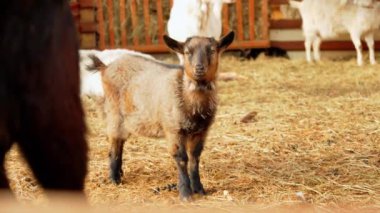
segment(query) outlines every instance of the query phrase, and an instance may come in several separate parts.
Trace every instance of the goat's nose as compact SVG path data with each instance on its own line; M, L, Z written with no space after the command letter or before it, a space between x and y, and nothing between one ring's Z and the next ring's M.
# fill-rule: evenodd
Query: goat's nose
M198 64L195 66L195 70L198 75L199 72L199 74L204 72L204 65L200 64Z

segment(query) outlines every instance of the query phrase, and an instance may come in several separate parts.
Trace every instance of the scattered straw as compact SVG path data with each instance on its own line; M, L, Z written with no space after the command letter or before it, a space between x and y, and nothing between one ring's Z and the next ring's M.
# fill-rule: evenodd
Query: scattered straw
M345 206L357 208L368 206L379 209L380 203L380 65L357 67L355 60L334 62L330 61L310 65L300 60L290 61L278 59L261 59L257 61L241 61L231 56L224 56L221 69L226 72L235 72L244 77L233 81L219 82L219 91L220 103L216 121L211 130L201 161L201 177L208 195L190 204L183 204L178 201L178 191L166 190L155 193L153 189L175 183L177 174L174 164L167 150L167 141L142 138L133 138L126 143L124 151L123 168L125 173L122 185L118 186L111 184L108 177L108 153L109 145L104 134L104 124L101 116L97 110L97 102L87 98L84 100L89 128L88 136L90 147L89 173L86 182L86 193L92 205L115 204L115 208L129 208L136 205L143 206L160 205L172 208L181 207L210 207L221 211L248 205L258 205L257 209L264 209L278 206L299 205L314 205L315 209L323 211L330 207ZM19 154L14 148L7 158L7 168L12 186L19 200L39 202L45 198ZM255 112L254 122L241 123L241 119L250 112Z

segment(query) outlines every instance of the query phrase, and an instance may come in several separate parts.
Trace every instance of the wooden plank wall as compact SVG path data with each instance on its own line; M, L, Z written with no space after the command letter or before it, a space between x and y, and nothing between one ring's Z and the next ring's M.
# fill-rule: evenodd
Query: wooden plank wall
M82 15L79 22L80 28L82 48L97 48L101 49L118 48L126 48L139 51L152 53L159 52L167 52L168 50L164 44L162 37L166 32L166 27L167 15L173 0L89 0L78 0L80 7L81 14L86 12L87 18L83 20ZM237 34L237 38L230 48L235 49L259 47L269 47L269 37L268 0L236 0L236 4L223 6L223 32L225 33L233 28ZM257 7L260 7L260 12L257 14ZM257 4L261 1L261 5ZM260 23L257 23L259 19Z
M168 1L171 6L173 0L141 0L143 9L143 15L139 17L136 12L139 6L136 0L77 0L71 2L71 8L73 12L73 16L77 23L77 27L80 34L81 48L89 49L122 48L127 48L145 52L164 52L168 51L162 40L162 36L166 31L166 22L164 12L164 1ZM292 40L286 41L286 33L284 33L284 38L280 41L274 40L269 42L270 31L285 32L291 30L300 30L302 22L300 19L296 20L292 19L282 19L276 20L270 19L270 11L274 5L288 4L288 0L261 0L261 11L256 15L257 0L236 0L236 5L232 6L223 5L222 16L223 33L227 33L231 28L231 18L235 20L233 29L237 32L237 39L234 43L231 48L236 49L274 46L289 50L304 50L304 45L302 39L296 41ZM353 44L349 41L324 41L321 46L322 50L354 50ZM143 40L139 40L139 35L133 32L140 27L140 20L145 23L143 29L145 33ZM148 33L152 31L151 25L155 25L157 41L152 43L152 36ZM115 27L120 29L120 41L117 45L115 39ZM156 8L156 19L153 20L149 6ZM119 13L114 14L113 6L118 6L118 8L128 8L125 10L119 10ZM248 16L244 16L243 10L248 7ZM120 20L120 26L116 26L114 19ZM261 38L257 38L257 30L261 30ZM131 23L127 26L127 19L128 15L131 19ZM376 42L376 49L380 49L380 41ZM118 1L117 5L113 3ZM246 1L245 5L241 4ZM260 23L256 22L260 19Z

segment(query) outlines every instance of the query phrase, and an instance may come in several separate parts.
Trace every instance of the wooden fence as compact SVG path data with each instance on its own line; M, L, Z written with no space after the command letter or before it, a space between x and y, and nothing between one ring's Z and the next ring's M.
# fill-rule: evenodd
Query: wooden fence
M166 23L169 17L172 0L78 0L81 16L78 24L82 42L82 48L96 48L101 49L124 48L151 53L168 51L167 47L164 45L162 37L166 32ZM235 4L224 5L222 12L222 24L224 33L232 29L237 33L236 40L230 48L233 49L263 47L268 47L270 44L269 37L268 0L236 0ZM83 11L93 11L93 16L97 18L93 20L82 20ZM89 38L92 33L93 37Z
M80 33L81 47L85 49L126 48L139 51L153 53L168 51L162 40L162 35L166 33L166 23L169 18L169 13L173 0L71 0L74 17L76 17L78 29ZM285 18L273 19L273 14L278 6L288 4L288 0L236 0L236 4L224 5L222 12L223 30L225 34L228 30L233 30L237 33L237 37L230 49L258 48L274 46L289 50L304 50L304 43L302 38L296 41L289 39L287 41L286 33L281 33L282 37L281 41L274 40L270 41L270 32L274 30L285 32L291 30L300 30L302 21L299 19L291 19ZM324 41L321 47L322 50L353 50L354 47L351 41ZM380 49L380 42L375 42L376 49Z

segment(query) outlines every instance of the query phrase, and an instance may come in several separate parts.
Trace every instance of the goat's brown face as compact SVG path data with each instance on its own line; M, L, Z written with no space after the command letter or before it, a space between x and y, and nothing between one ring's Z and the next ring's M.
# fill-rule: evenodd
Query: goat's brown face
M214 80L218 64L217 42L212 38L193 37L187 40L184 45L184 61L185 71L187 75L192 79L198 81L207 80L209 81Z
M222 38L219 42L212 38L204 37L192 37L187 39L186 42L182 43L176 41L167 36L164 36L165 41L168 46L175 51L184 55L184 62L185 72L188 77L195 81L211 81L215 80L218 67L218 63L220 55L232 42L234 38L234 34L235 33L231 32Z

